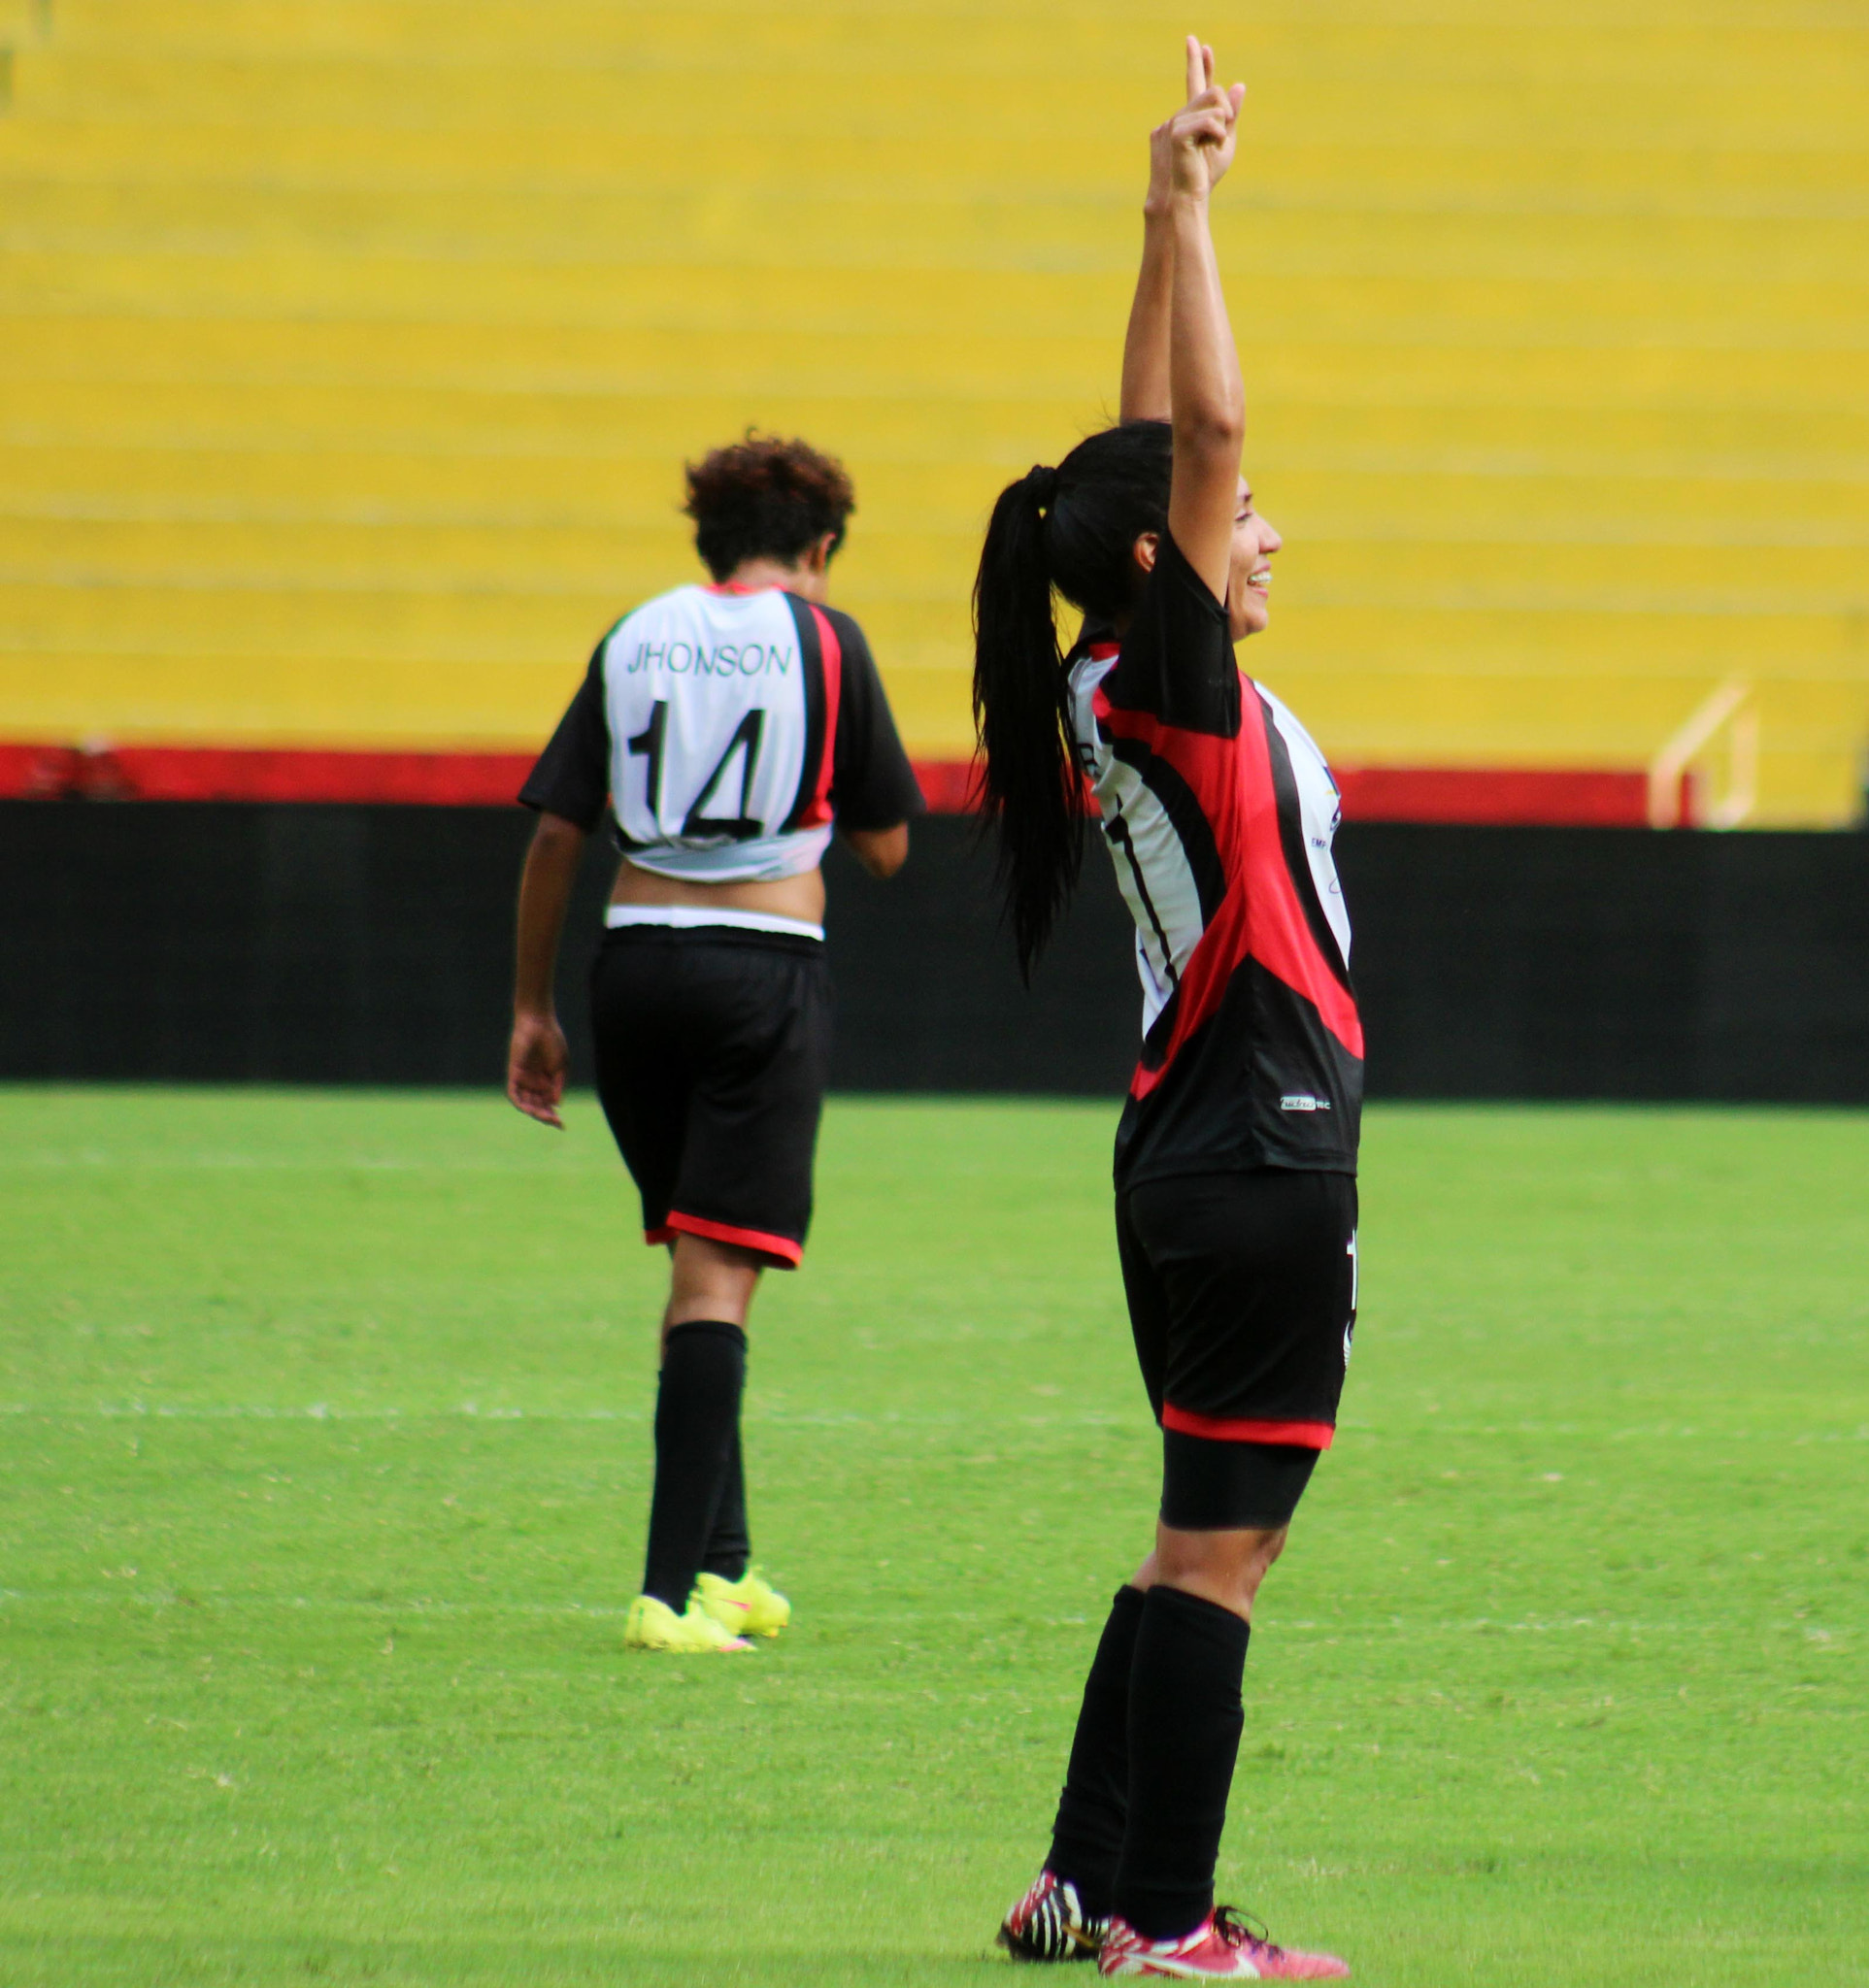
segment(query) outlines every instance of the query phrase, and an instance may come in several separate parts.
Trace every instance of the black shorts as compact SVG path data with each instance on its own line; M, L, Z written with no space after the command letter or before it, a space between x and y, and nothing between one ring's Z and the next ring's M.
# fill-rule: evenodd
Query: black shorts
M592 970L591 996L599 1096L613 1133L641 1195L646 1242L660 1244L684 1232L755 1250L779 1267L796 1267L810 1224L815 1145L831 1052L831 991L823 944L808 937L729 928L629 925L608 931Z
M1139 1361L1152 1408L1164 1432L1166 1523L1199 1530L1218 1526L1284 1523L1294 1508L1318 1453L1332 1443L1355 1317L1357 1193L1353 1176L1331 1172L1265 1170L1162 1178L1127 1187L1117 1197L1118 1249Z

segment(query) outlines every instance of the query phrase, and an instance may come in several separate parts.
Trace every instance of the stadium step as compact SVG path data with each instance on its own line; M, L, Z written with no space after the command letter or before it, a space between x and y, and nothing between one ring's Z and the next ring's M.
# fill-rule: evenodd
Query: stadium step
M1 116L0 735L528 744L549 724L594 634L634 597L693 570L677 506L682 459L752 422L809 433L849 459L861 495L839 595L867 621L911 740L925 753L966 749L967 592L985 513L1003 482L1107 416L1136 243L1142 133L1174 100L1179 19L1163 8L837 6L783 17L756 8L403 0L0 0L11 97ZM1710 688L1737 674L1760 686L1763 819L1844 820L1855 810L1869 712L1869 444L1865 27L1853 9L1812 0L1793 19L1710 22L1690 1L1461 4L1426 18L1414 0L1285 0L1221 65L1251 75L1247 151L1217 214L1252 390L1251 474L1285 535L1277 636L1249 661L1295 698L1329 750L1364 762L1642 765ZM685 149L696 93L725 91L759 110L709 143L704 185Z

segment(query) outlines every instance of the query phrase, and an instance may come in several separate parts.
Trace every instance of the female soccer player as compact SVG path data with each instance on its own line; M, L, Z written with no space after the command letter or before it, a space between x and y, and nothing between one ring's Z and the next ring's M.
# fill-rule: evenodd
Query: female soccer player
M1004 885L1021 963L1028 971L1076 879L1085 779L1132 916L1144 1001L1142 1049L1115 1143L1118 1243L1142 1375L1163 1438L1163 1485L1153 1549L1116 1598L1086 1685L1049 1858L998 1936L1016 1957L1041 1961L1098 1955L1102 1973L1185 1979L1318 1977L1348 1972L1341 1960L1276 1947L1212 1900L1215 1865L1243 1719L1240 1693L1253 1598L1335 1422L1353 1322L1361 1034L1347 974L1349 932L1331 856L1337 792L1321 755L1284 705L1239 671L1233 645L1267 626L1271 557L1282 544L1240 477L1244 394L1207 219L1210 191L1230 164L1243 87L1215 88L1211 52L1189 39L1187 105L1153 135L1143 262L1124 355L1120 422L1006 489L994 509L977 579L975 704ZM1084 639L1060 660L1051 604L1054 589L1087 615Z
M621 857L591 986L598 1085L605 1113L641 1196L646 1241L668 1245L673 1259L654 1427L655 1470L643 1590L628 1611L623 1640L633 1649L692 1652L746 1650L745 1635L777 1635L790 1607L751 1567L739 1426L749 1308L761 1269L798 1264L811 1214L813 1157L831 1042L820 860L835 826L873 876L891 877L907 857L909 818L923 807L861 629L824 602L829 562L842 542L854 496L843 466L803 444L751 436L687 469L687 510L714 584L678 586L623 617L597 646L584 681L519 796L541 813L521 879L508 1096L521 1111L557 1128L567 1067L552 984L566 904L586 838L609 808Z

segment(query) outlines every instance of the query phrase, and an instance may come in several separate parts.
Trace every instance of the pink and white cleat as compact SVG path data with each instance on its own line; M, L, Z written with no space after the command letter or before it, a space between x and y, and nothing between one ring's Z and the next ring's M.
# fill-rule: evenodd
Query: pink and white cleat
M1096 1959L1108 1922L1085 1915L1075 1885L1057 1878L1049 1869L1043 1871L1024 1896L1008 1911L995 1939L1015 1960L1043 1963Z
M1105 1977L1131 1976L1199 1981L1209 1979L1310 1979L1345 1977L1351 1972L1347 1964L1336 1956L1283 1948L1252 1933L1233 1909L1222 1905L1191 1933L1175 1939L1150 1940L1118 1916L1111 1919L1099 1958L1099 1973Z

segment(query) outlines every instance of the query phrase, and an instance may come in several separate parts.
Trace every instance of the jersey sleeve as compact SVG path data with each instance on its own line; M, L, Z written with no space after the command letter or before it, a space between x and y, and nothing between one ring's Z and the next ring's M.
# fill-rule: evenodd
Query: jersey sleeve
M1156 560L1121 645L1118 662L1103 682L1104 693L1114 705L1148 712L1174 728L1230 738L1238 735L1243 717L1240 676L1224 607L1189 564L1170 533L1161 534Z
M517 796L524 806L565 817L589 834L601 821L609 792L611 746L606 711L603 661L609 639L608 634L593 653L584 680Z
M925 812L925 803L901 742L868 644L856 621L837 611L827 609L842 648L842 672L833 757L831 800L838 827L863 831L892 828Z

